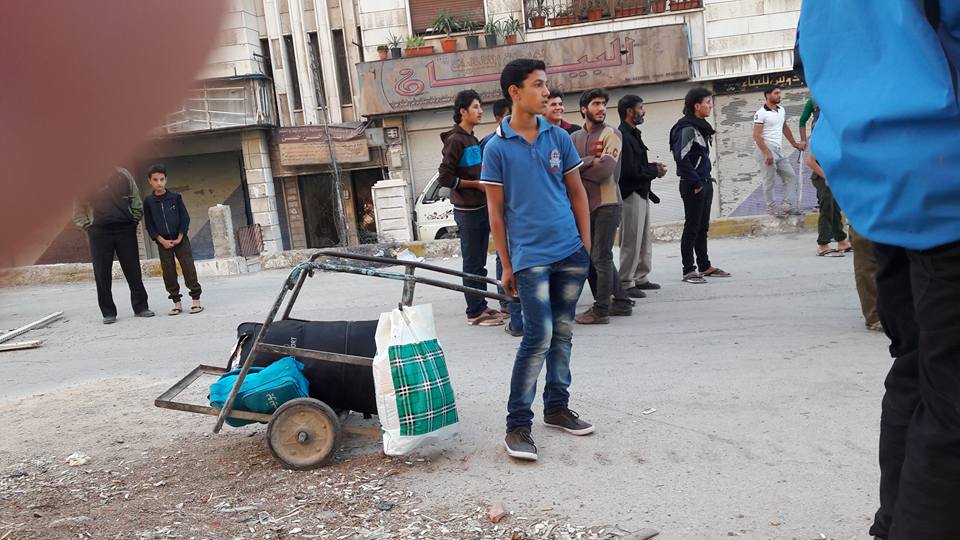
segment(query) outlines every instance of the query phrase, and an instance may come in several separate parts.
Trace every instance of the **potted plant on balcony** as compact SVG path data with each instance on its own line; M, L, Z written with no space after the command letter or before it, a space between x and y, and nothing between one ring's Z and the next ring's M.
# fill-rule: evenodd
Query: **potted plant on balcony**
M586 12L586 16L588 21L596 21L602 19L602 7L601 0L587 0L585 3Z
M498 22L492 19L486 22L483 29L485 36L485 46L488 48L497 47L497 37L501 32L499 20Z
M643 6L637 4L637 0L617 0L615 11L615 17L619 18L635 16L644 14L645 10Z
M514 16L512 15L501 23L502 33L505 37L506 44L516 44L518 36L521 32L524 26L523 22L522 22Z
M442 51L446 53L457 51L457 40L451 34L460 30L460 24L456 17L445 10L441 10L432 23L432 30L436 32L442 32L446 35L441 41L441 45Z
M690 9L694 9L702 7L702 0L671 0L670 5L670 9L673 11L677 11Z
M546 4L546 0L534 0L532 4L530 4L527 11L529 18L531 29L538 29L546 27L546 20L549 15L550 8Z
M401 57L403 41L401 38L390 33L388 36L387 45L389 47L390 51L391 58L397 59Z
M662 13L666 11L666 4L667 0L651 0L650 5L650 13Z
M415 35L407 38L405 42L406 50L405 56L410 57L415 57L429 55L435 53L433 45L426 45L423 36Z
M563 26L573 24L578 21L578 17L573 14L573 10L570 8L564 8L556 11L555 17L549 19L550 26Z
M477 22L471 20L464 16L462 20L462 25L465 31L469 32L465 39L468 50L474 50L479 49L479 43L480 35L479 35L483 28L483 26Z

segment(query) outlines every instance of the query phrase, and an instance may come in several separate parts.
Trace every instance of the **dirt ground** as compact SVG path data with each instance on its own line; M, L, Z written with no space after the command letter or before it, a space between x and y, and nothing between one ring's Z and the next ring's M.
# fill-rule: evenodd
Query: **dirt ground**
M413 538L432 539L530 538L589 539L629 537L628 531L615 527L574 526L548 508L519 510L494 524L487 516L488 508L499 501L451 501L452 505L423 507L423 500L405 485L406 476L430 472L436 465L426 458L397 459L383 455L378 440L348 435L331 465L315 471L297 472L284 469L267 451L263 425L251 425L212 434L213 417L154 408L151 401L166 388L139 379L120 379L85 385L2 404L0 411L5 426L0 451L0 539L121 538L157 539L286 538L357 539ZM71 466L66 460L77 451L89 458L86 463ZM350 416L347 423L365 427L375 421Z

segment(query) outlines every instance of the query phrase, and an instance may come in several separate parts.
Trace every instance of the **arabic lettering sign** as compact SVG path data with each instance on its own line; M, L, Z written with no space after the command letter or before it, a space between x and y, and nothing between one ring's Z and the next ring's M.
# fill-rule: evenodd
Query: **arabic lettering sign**
M771 85L775 85L785 88L796 88L805 86L802 80L792 72L784 72L743 77L718 81L713 84L717 94L732 94L762 90Z
M499 82L502 67L516 58L534 58L543 60L547 66L548 86L567 92L599 87L608 88L689 79L691 75L685 26L681 24L644 28L482 49L358 64L361 114L366 116L449 107L458 91L469 88L476 90L484 101L502 98Z
M275 141L278 147L281 164L287 166L322 164L331 162L329 148L322 126L302 126L304 127L281 128L276 132ZM367 162L370 158L366 138L362 133L356 134L354 130L345 130L331 126L329 130L333 138L335 155L338 162L348 163ZM337 138L345 136L350 138Z

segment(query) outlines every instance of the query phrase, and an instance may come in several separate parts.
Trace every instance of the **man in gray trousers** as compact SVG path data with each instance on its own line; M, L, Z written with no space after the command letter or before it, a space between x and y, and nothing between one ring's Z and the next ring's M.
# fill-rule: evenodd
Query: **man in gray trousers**
M644 298L647 290L661 289L659 284L649 281L648 276L652 268L652 237L650 227L650 203L659 203L659 199L651 190L651 181L667 174L664 163L650 163L648 159L648 149L642 141L639 125L643 123L645 114L643 100L637 95L627 94L618 101L618 111L621 121L618 128L622 135L621 170L619 181L620 192L623 200L622 212L621 243L619 275L624 290L631 298Z

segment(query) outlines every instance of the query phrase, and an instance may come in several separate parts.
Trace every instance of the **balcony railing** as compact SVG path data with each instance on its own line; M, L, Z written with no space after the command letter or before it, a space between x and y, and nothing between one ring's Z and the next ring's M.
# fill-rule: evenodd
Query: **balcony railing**
M209 131L254 126L269 126L276 125L272 85L269 79L257 77L225 80L212 80L202 81L199 87L192 89L179 109L167 115L165 123L157 129L159 135L168 135Z
M585 22L607 21L614 19L698 8L702 7L702 0L525 0L525 16L527 29L536 29L548 27L558 27Z

